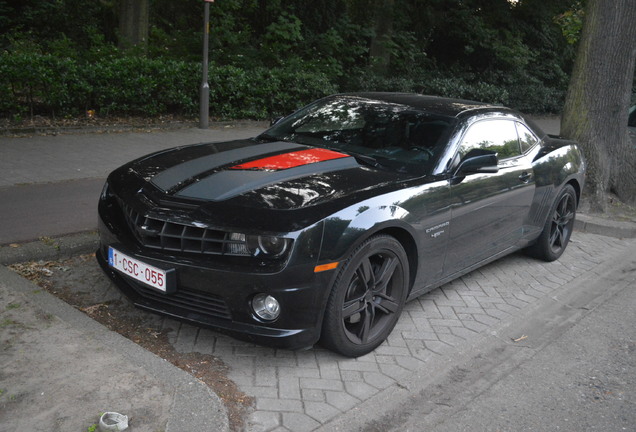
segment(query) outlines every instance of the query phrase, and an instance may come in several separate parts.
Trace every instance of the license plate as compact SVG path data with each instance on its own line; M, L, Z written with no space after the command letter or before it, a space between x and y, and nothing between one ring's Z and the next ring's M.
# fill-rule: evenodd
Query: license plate
M130 277L145 284L164 292L171 292L170 272L148 264L127 255L109 246L109 266Z

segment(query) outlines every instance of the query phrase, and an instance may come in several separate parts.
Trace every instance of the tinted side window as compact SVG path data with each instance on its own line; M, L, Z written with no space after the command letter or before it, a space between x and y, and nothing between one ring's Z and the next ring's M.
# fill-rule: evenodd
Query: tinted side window
M501 160L521 155L520 146L514 121L509 120L484 120L476 123L469 128L462 141L460 148L460 157L464 157L470 150L477 149L491 150L497 153L500 160Z
M525 153L527 151L537 143L538 139L526 126L520 123L516 123L519 136L519 139L522 153Z

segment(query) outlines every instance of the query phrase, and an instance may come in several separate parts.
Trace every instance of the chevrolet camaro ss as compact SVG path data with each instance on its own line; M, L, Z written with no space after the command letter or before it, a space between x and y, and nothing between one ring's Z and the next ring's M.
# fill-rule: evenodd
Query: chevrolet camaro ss
M568 244L584 180L585 162L577 143L546 134L522 114L508 108L469 101L410 94L382 93L330 95L282 119L256 138L226 142L203 143L160 151L131 162L110 173L99 200L99 264L136 306L271 347L301 349L319 342L334 351L353 358L367 353L382 343L393 329L406 302L502 256L521 249L547 262L559 258Z

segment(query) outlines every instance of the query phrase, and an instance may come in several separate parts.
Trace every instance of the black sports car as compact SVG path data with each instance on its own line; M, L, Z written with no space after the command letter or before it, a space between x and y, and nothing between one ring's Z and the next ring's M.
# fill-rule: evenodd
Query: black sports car
M138 307L228 332L232 335L272 347L305 348L320 341L327 347L346 356L362 356L381 344L394 327L405 302L521 247L543 260L557 260L568 244L584 179L585 161L576 143L547 135L522 115L507 108L468 101L409 94L361 93L337 95L321 99L274 124L270 129L253 139L180 147L152 154L124 165L110 174L99 201L100 265Z

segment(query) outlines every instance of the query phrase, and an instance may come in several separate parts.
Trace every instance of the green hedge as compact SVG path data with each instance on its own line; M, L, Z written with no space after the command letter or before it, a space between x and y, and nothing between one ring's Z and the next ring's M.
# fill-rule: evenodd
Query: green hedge
M194 115L198 114L201 63L140 57L108 56L96 62L88 63L75 59L37 53L5 52L0 55L0 116L20 118L28 115L63 116L83 115L87 110L95 110L100 116L117 115L153 116L168 114ZM210 65L210 116L222 119L264 119L289 113L316 98L339 91L338 85L325 73L316 70L315 66L297 59L278 67L254 66ZM501 84L497 85L470 78L442 74L438 72L425 72L415 77L382 77L363 69L352 70L340 84L342 91L405 91L476 100L507 105L531 113L559 112L565 91L545 86L537 81Z
M154 116L168 113L190 115L198 113L201 64L139 57L119 57L107 58L94 63L80 63L76 60L43 54L5 53L0 56L0 116L19 116L39 114L54 116L78 115L92 109L101 115L133 115ZM308 71L297 65L275 68L260 67L245 69L233 66L216 66L211 63L209 76L210 90L210 115L219 118L245 118L264 119L270 115L288 113L316 98L338 91L323 73Z

